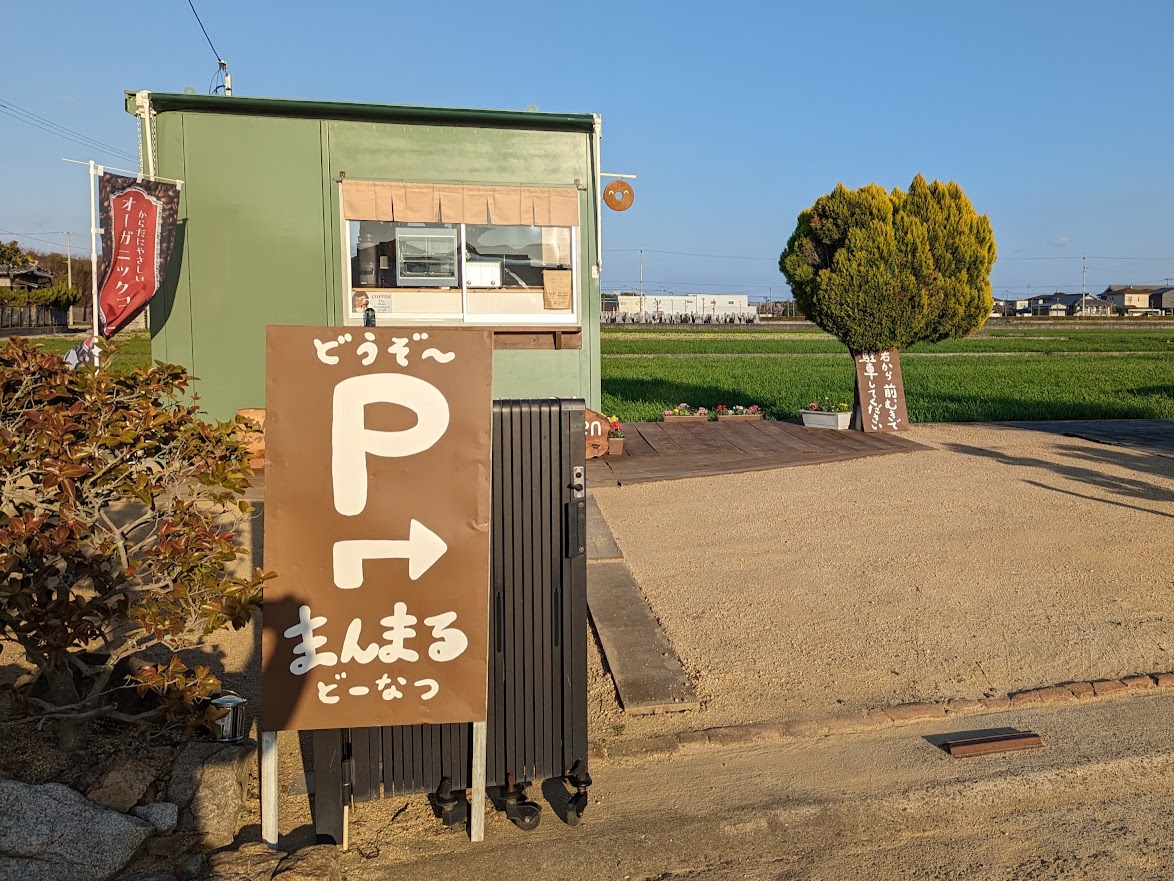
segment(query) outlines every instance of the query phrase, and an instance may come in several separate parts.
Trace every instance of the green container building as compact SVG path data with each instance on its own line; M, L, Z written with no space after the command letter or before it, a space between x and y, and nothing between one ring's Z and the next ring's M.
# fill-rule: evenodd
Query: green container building
M129 92L126 109L143 119L144 172L182 181L176 248L163 286L149 307L153 357L187 367L198 379L196 390L210 415L228 419L240 408L265 406L265 326L272 324L361 326L372 310L377 325L477 325L495 329L494 392L496 397L580 397L599 410L600 122L598 115L456 109L273 99Z

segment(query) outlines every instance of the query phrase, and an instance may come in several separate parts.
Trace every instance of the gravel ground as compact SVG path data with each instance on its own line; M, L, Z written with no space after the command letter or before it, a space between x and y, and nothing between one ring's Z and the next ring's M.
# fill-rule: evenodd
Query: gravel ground
M842 711L924 700L983 697L1051 684L1174 669L1174 458L1002 426L943 424L916 427L909 436L933 451L754 473L595 489L595 496L635 577L692 679L703 704L701 711L642 719L622 716L592 650L592 737L636 737L684 728L703 728L767 720L820 717Z
M636 739L673 731L774 720L816 718L849 710L922 700L981 697L1057 683L1174 669L1174 459L1058 436L989 425L928 425L909 433L932 451L754 473L597 489L594 494L635 577L703 699L700 711L634 718L623 714L596 645L588 645L590 737L594 742ZM259 700L259 660L254 626L221 635L200 653L232 687ZM396 827L434 828L425 802L405 798ZM309 832L308 802L294 797L282 813L283 832ZM301 764L295 736L283 735L283 798ZM6 651L0 679L9 680L24 666ZM261 536L242 536L259 554Z

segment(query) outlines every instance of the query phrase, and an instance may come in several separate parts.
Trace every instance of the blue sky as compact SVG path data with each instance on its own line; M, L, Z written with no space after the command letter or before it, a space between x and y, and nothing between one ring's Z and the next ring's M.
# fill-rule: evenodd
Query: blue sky
M1000 256L993 273L996 296L1081 289L1081 254L1086 253L1090 291L1112 283L1159 283L1174 276L1174 48L1174 4L1155 0L1116 4L1070 0L775 3L408 3L194 0L212 41L230 66L236 95L601 113L604 122L603 169L637 175L633 208L604 217L604 290L636 284L643 246L645 289L787 296L776 262L801 210L838 182L906 187L914 174L956 180L993 224ZM122 109L123 89L207 92L217 62L186 1L105 4L48 1L5 10L5 48L0 54L0 100L133 154L135 123ZM61 162L61 156L127 164L0 115L0 238L72 229L75 249L88 247L88 201L85 169Z

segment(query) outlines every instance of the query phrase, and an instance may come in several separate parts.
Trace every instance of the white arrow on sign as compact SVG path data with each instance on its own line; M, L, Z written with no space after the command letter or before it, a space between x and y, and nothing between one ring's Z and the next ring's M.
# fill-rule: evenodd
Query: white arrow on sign
M416 580L431 568L447 551L447 543L421 523L413 519L410 524L408 540L350 540L335 542L333 548L334 583L341 589L352 589L360 587L363 582L363 562L370 559L407 559L409 579Z

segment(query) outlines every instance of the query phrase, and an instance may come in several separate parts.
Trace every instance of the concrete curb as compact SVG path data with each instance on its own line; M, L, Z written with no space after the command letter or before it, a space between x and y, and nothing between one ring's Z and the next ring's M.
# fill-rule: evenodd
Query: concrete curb
M1102 680L1071 682L1017 692L1007 696L979 699L960 699L943 702L919 702L836 715L817 719L740 725L692 731L612 744L593 742L588 753L593 759L623 759L670 755L681 750L709 745L721 747L859 732L929 720L986 714L1034 706L1082 702L1116 696L1128 696L1158 689L1174 691L1174 672L1159 672Z

